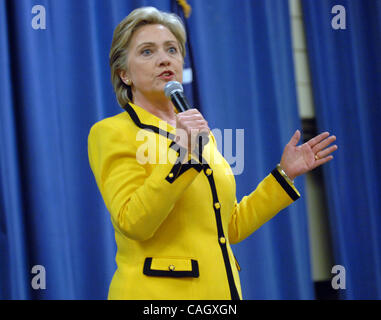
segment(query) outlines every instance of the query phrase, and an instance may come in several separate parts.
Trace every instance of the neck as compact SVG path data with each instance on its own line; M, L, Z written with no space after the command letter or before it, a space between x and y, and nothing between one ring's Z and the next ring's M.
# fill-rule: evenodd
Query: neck
M175 127L176 123L176 114L174 110L174 107L172 103L164 94L155 96L149 96L134 94L134 99L133 103L151 113Z

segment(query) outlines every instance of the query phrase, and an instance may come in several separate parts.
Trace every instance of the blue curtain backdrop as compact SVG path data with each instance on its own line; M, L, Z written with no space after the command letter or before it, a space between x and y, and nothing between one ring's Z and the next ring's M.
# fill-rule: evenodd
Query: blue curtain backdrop
M381 299L381 205L380 201L381 189L381 143L379 138L381 118L381 0L333 0L302 0L303 8L317 117L318 129L330 130L336 134L340 148L332 164L324 168L333 242L335 263L344 266L346 271L346 290L339 290L343 299ZM346 15L346 29L333 29L330 22L335 15L330 12L334 5L343 5Z
M1 161L0 236L0 299L105 299L115 267L115 248L113 231L110 219L89 167L87 155L87 137L90 128L96 121L122 112L116 101L110 81L108 55L114 28L132 9L144 5L152 5L169 12L176 4L171 0L139 1L114 0L110 1L80 0L19 0L15 1L0 1L0 157ZM288 6L287 1L268 0L214 1L188 1L193 10L187 24L192 51L189 56L193 61L193 102L201 109L211 128L245 130L245 160L243 173L236 176L238 200L253 190L279 161L283 148L300 124L298 117L293 68ZM298 178L296 184L303 197L241 243L233 247L242 268L241 275L244 299L314 299L311 275L304 187L304 178ZM46 30L32 29L32 7L38 3L46 8ZM46 273L46 290L32 290L32 268L35 264L44 266Z

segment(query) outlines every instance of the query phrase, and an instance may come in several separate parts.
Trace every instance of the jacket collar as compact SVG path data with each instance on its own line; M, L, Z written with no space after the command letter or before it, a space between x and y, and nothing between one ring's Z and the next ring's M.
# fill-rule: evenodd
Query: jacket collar
M136 105L130 102L122 108L127 112L131 118L135 125L142 129L148 129L153 131L158 134L162 135L173 141L175 138L175 128L165 121L154 115L143 108Z

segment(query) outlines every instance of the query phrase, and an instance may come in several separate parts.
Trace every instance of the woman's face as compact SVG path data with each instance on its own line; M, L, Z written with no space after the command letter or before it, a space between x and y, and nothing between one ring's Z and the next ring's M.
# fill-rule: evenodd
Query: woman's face
M169 81L177 81L182 82L183 68L183 59L177 39L165 26L157 24L145 25L136 30L131 39L128 49L127 67L128 69L127 73L120 73L123 80L128 79L132 81L131 89L135 100L142 95L146 97L153 97L159 95L163 95L165 84Z

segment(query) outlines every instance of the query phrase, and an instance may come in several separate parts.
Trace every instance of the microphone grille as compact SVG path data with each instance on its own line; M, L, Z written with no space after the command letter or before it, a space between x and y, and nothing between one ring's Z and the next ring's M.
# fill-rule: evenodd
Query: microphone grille
M175 81L171 81L167 83L164 88L165 95L169 98L170 98L173 93L177 91L183 92L183 87L180 82Z

